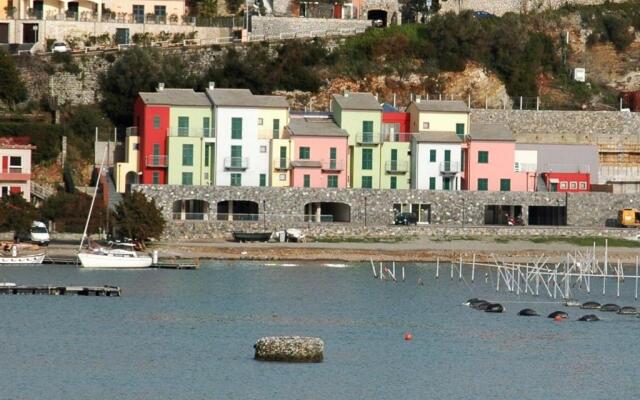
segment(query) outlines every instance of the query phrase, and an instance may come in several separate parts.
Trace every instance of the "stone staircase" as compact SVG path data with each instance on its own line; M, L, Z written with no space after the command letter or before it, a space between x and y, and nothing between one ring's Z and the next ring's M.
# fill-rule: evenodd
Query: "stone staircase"
M40 201L43 201L55 193L54 189L49 186L39 184L31 180L31 185L30 190L31 196L35 198Z

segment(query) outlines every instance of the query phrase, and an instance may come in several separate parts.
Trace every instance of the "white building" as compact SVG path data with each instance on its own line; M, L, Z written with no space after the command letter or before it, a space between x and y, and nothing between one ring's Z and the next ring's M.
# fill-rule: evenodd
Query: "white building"
M29 137L0 137L0 196L7 196L11 194L22 194L24 198L28 201L30 200L31 179L31 161L32 151L36 147L31 145Z
M431 131L431 132L414 135L412 139L412 148L411 189L439 190L462 190L462 172L464 168L462 137L453 132L441 132Z

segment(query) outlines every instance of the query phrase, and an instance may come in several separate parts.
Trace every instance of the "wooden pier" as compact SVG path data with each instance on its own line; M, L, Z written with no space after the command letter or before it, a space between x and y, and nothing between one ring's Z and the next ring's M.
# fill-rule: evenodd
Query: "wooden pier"
M194 270L199 268L199 259L170 259L159 259L157 263L152 265L150 268L183 270ZM74 265L80 265L78 257L49 256L46 256L42 264Z
M66 295L89 296L119 297L121 294L121 287L113 286L46 286L6 286L0 286L0 295Z

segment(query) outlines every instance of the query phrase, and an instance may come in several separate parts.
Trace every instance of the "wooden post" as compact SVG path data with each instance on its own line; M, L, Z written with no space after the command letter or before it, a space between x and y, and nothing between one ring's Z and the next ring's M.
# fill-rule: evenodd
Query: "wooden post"
M436 279L440 278L439 277L439 258L437 258L436 263Z
M473 284L475 277L475 264L476 256L474 252L473 256L472 265L472 271L471 280Z

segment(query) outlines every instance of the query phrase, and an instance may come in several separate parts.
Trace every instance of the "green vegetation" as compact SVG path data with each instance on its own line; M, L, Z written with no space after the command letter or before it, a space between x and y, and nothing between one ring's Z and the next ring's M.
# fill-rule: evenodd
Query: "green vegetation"
M154 199L149 200L145 195L139 192L133 192L124 194L121 202L117 204L114 216L116 228L119 234L124 236L144 243L147 239L160 237L165 228L165 221L160 210L156 205Z
M61 232L66 232L83 233L92 198L88 195L80 192L70 193L60 190L55 194L46 199L40 210L43 218L54 222L56 231ZM104 226L108 216L107 211L102 202L96 200L94 207L88 230L89 234L98 232L99 228Z
M38 212L33 205L25 200L21 194L17 193L13 194L0 198L0 230L5 231L12 231L19 235L29 232L32 221L37 220Z
M62 128L59 126L53 126L49 124L32 122L26 122L20 123L16 122L0 123L0 136L29 136L31 139L31 143L37 147L37 150L33 152L33 163L39 163L53 161L59 154L61 146Z
M4 102L11 109L13 109L17 103L24 101L27 97L27 92L15 64L13 57L6 53L4 50L0 49L0 101Z
M381 236L377 237L371 236L331 236L319 237L315 238L315 242L328 243L396 243L408 241L415 239L417 237L414 235L401 235L397 236Z

